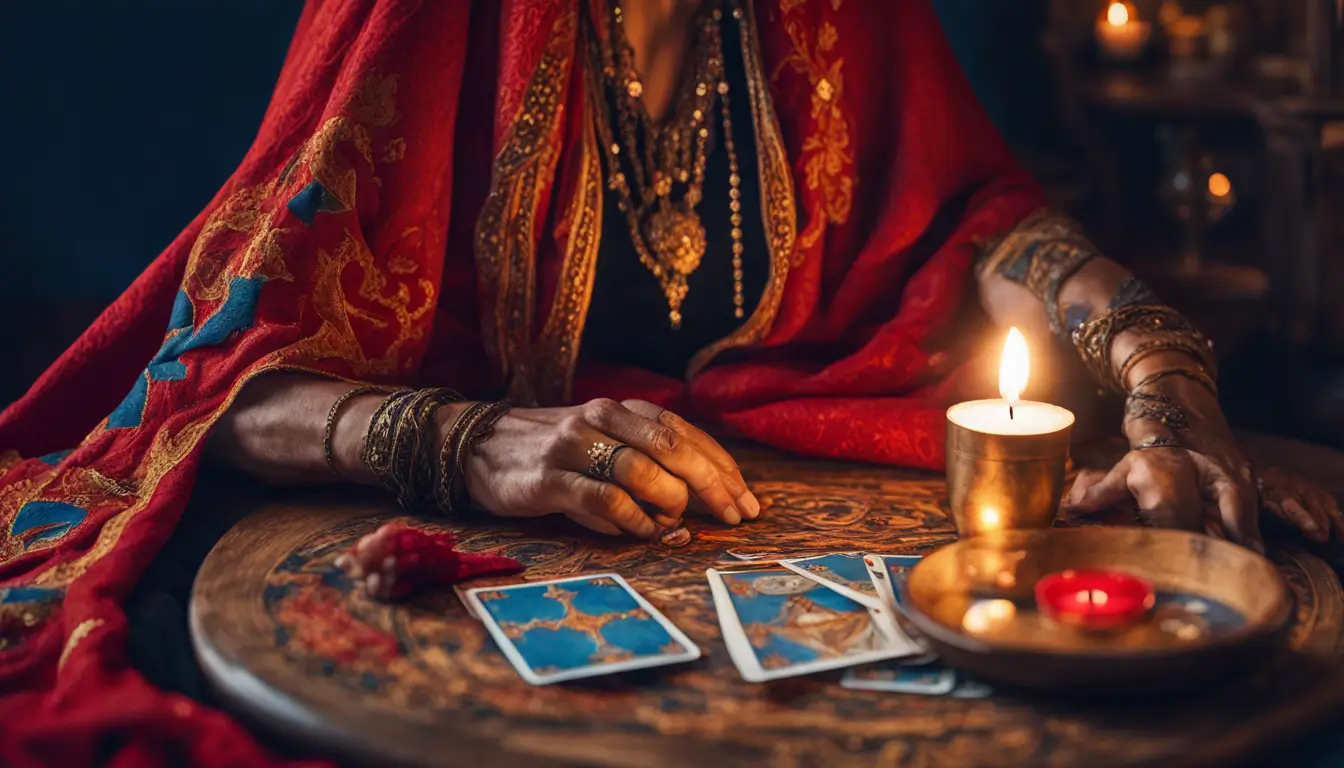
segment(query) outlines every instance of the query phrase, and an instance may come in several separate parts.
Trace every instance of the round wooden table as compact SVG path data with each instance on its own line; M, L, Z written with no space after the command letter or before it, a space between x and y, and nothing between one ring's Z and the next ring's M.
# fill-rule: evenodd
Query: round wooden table
M729 765L1146 765L1179 762L1217 763L1274 748L1332 713L1344 699L1344 593L1326 563L1292 543L1271 545L1271 554L1298 601L1287 643L1263 665L1219 686L1181 698L1125 704L1060 700L1004 691L982 700L851 691L838 686L839 672L758 685L741 680L722 642L704 571L732 551L746 554L849 550L890 553L923 553L953 540L941 478L907 471L798 460L754 449L734 450L766 511L760 520L732 529L700 519L692 545L676 551L631 541L605 541L561 521L503 522L484 519L455 527L466 549L495 551L526 562L530 579L609 569L620 573L704 649L704 657L692 664L535 688L520 678L448 588L399 606L372 602L332 565L336 556L397 511L379 497L344 493L272 494L218 543L197 575L190 623L198 657L221 697L237 714L307 749L371 764L676 766ZM1338 496L1344 479L1344 454L1288 441L1255 437L1253 449L1325 482ZM240 502L197 497L202 506Z

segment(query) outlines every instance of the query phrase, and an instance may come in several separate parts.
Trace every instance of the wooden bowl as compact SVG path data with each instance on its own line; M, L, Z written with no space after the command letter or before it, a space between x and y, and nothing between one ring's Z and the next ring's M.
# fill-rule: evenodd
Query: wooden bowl
M1266 655L1291 614L1290 596L1275 567L1265 558L1239 546L1199 534L1143 528L1084 528L1001 532L959 541L926 557L909 571L902 588L902 608L909 622L948 663L989 681L1034 689L1096 693L1171 693L1241 672ZM1089 631L1055 622L1037 610L1033 589L1040 577L1070 569L1120 570L1150 582L1157 592L1156 606L1135 623L1105 632Z

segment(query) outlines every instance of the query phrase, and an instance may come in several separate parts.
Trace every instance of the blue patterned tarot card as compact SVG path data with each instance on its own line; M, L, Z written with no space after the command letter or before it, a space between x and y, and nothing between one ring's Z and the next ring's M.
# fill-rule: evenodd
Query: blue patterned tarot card
M817 556L780 560L780 565L798 574L838 591L845 596L870 608L882 609L883 596L877 591L875 579L871 578L863 553L832 553Z
M876 612L836 591L778 565L740 570L711 570L707 572L725 642L736 665L746 681L757 682L840 668L918 653L920 649L903 636L893 632Z
M467 605L479 616L504 654L527 682L538 685L689 661L700 657L700 650L618 574L606 573L500 587L483 587L466 591Z

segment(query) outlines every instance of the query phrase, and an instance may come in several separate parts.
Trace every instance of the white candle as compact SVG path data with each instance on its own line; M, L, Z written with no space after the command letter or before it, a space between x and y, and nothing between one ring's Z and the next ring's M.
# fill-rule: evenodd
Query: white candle
M1029 355L1025 339L1018 329L1012 328L1007 335L1000 369L999 386L1001 398L966 402L955 405L947 411L947 419L960 426L978 432L999 435L1037 435L1054 433L1071 426L1075 420L1073 414L1066 409L1046 403L1027 401L1019 399L1029 379Z
M1017 436L1051 434L1071 426L1075 420L1073 414L1066 409L1051 404L1031 401L1020 401L1014 405L1013 419L1008 417L1009 402L1003 398L965 402L955 405L948 410L947 416L950 421L967 429L987 434Z

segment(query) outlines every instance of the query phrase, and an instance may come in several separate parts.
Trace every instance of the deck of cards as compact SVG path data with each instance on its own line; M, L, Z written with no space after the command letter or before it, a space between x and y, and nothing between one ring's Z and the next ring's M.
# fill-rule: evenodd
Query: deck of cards
M707 576L728 653L745 681L762 682L845 668L841 684L845 688L977 699L989 695L989 687L965 678L930 655L902 630L895 616L902 602L904 572L918 562L919 557L833 553L818 556L755 562L746 559L730 567L708 569ZM617 573L603 573L459 591L470 613L483 622L499 649L526 682L539 685L694 661L702 655L698 647Z

